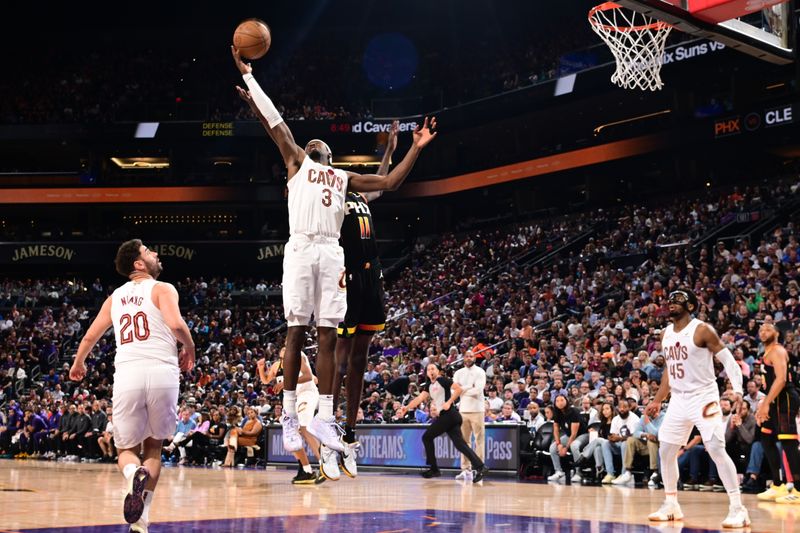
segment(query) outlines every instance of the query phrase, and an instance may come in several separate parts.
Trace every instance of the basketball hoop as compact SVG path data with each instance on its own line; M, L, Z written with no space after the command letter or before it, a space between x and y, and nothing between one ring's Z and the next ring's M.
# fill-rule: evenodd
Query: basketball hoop
M666 40L673 26L621 6L613 2L606 2L591 9L588 16L594 32L598 34L610 48L616 61L616 70L610 80L624 89L659 90L663 87L660 74Z

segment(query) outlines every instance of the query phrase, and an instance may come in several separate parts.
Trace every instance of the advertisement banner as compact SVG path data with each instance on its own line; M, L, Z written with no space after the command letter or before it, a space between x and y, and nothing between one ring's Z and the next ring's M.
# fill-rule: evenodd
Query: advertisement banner
M376 466L413 468L426 466L422 435L429 426L418 424L365 424L358 426L358 464L362 466ZM487 467L496 471L516 471L519 464L519 430L527 430L523 425L487 424L485 434L485 454ZM268 462L281 463L296 463L295 458L283 449L281 425L267 427ZM435 441L437 461L440 468L460 468L460 455L447 435L441 435ZM306 445L306 452L313 457L310 447Z
M266 263L279 263L283 260L285 241L185 241L183 242L156 242L148 243L150 249L156 251L165 263L176 265L202 264L217 261L221 256L232 262L247 267L257 267ZM58 264L63 265L107 265L112 262L120 242L38 242L0 243L0 265Z

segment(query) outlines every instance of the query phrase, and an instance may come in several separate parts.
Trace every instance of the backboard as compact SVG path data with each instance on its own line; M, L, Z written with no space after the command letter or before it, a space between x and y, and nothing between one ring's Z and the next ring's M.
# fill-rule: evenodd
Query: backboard
M689 34L714 40L745 53L776 64L787 64L795 61L795 1L780 2L780 0L615 0L618 4L671 24L676 29Z

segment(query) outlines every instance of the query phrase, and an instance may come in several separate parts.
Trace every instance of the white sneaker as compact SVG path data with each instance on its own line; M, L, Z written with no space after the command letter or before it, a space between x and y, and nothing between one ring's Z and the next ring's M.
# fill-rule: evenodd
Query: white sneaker
M144 522L145 521L141 519L134 524L130 524L129 533L148 533L148 525Z
M343 432L341 428L335 422L335 418L323 419L317 414L312 420L307 429L313 435L324 445L329 448L338 452L344 452L344 446L341 440L340 436Z
M342 461L341 468L348 477L353 478L357 477L357 462L356 451L359 445L358 442L351 444L345 444L345 450L341 453Z
M571 478L571 482L575 483L579 483L582 481L582 477L580 473L576 471L572 476Z
M737 508L730 508L729 513L725 520L721 523L723 528L743 528L749 526L751 523L747 509L742 504Z
M557 482L561 481L566 477L564 472L562 471L557 471L546 479L549 479L547 480L553 482Z
M281 419L281 424L283 428L282 435L284 449L290 453L298 451L303 448L303 440L299 433L299 422L297 417L284 414Z
M465 481L469 480L472 476L470 470L462 470L460 473L455 476L455 479L461 481Z
M332 481L337 481L340 477L340 472L338 464L338 455L336 451L322 444L320 447L320 473L326 478Z
M675 521L682 520L684 516L678 503L671 503L665 501L657 511L652 513L647 518L652 521Z
M629 470L625 472L612 481L612 485L624 485L630 483L633 479L633 477Z

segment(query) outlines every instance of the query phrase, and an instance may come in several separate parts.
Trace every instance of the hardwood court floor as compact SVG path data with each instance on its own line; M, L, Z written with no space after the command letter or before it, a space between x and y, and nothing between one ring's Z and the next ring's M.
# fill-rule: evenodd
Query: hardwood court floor
M727 510L726 494L690 492L678 494L686 517L682 523L650 529L645 516L660 505L664 491L613 487L589 487L519 483L510 479L487 479L482 486L455 482L450 474L430 481L410 474L392 475L365 473L354 480L344 477L336 482L327 481L319 486L293 486L288 483L294 472L287 470L232 470L175 467L164 468L151 513L151 532L205 531L246 533L267 531L321 532L482 531L534 531L586 533L663 531L678 532L718 530ZM16 532L41 527L42 531L125 532L121 510L124 493L124 480L113 465L0 460L0 533ZM743 496L753 521L752 531L779 533L800 531L800 506L758 503L754 495Z

